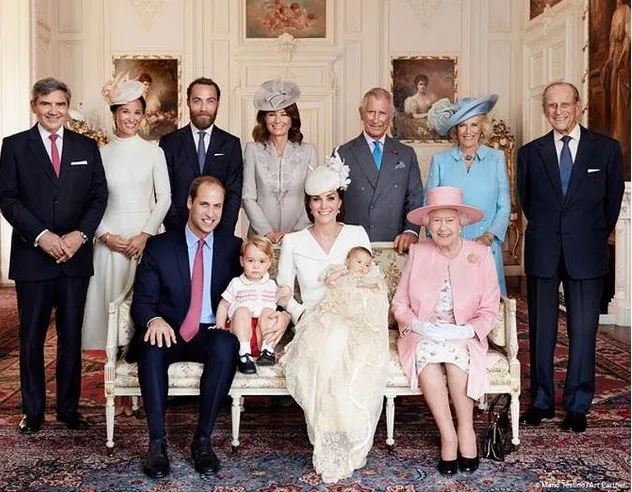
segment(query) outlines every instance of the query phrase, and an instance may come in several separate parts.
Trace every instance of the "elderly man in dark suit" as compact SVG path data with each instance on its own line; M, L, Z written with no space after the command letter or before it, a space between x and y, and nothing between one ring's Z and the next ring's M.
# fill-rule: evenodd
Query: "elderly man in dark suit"
M68 116L71 93L66 84L53 78L45 78L35 83L32 89L31 108L38 121L31 129L5 138L0 156L0 209L13 228L9 277L15 281L20 319L20 375L23 415L19 428L24 435L39 432L44 420L45 400L44 343L52 309L56 308L57 354L57 384L56 419L72 429L84 429L88 424L78 411L81 381L81 330L89 278L93 275L93 237L106 208L108 192L100 154L95 141L64 128Z
M191 82L187 90L187 103L190 115L190 124L162 137L159 144L165 154L170 181L172 198L170 208L164 220L164 224L167 230L182 230L188 218L187 202L189 187L194 178L204 175L214 176L222 182L226 190L226 195L222 219L217 229L230 234L234 232L241 204L243 173L243 164L242 151L239 139L214 125L220 102L220 87L210 78L198 78Z
M381 88L373 88L364 95L359 111L364 128L362 134L341 146L338 150L340 156L350 168L350 184L345 193L345 223L363 225L372 241L393 241L395 246L401 253L418 240L419 226L406 221L406 216L410 211L421 206L423 199L423 187L416 155L412 148L390 138L386 133L392 121L394 111L391 93Z
M131 313L136 329L133 342L138 355L139 379L148 422L150 442L143 469L146 475L156 479L169 473L169 463L164 422L167 397L169 364L180 361L202 362L204 367L200 383L200 403L198 424L191 448L192 457L197 471L202 475L213 474L219 469L219 461L212 449L210 440L216 417L227 395L235 373L239 343L236 337L229 331L214 329L216 311L221 295L231 280L240 273L239 256L242 240L216 228L222 217L225 190L219 179L203 175L192 182L188 199L189 219L183 230L171 231L149 239L136 275Z
M617 221L624 189L622 155L618 141L592 132L577 123L581 108L578 91L571 83L557 82L548 86L543 93L543 111L552 128L551 132L525 145L519 150L517 179L521 205L528 221L525 238L525 269L527 277L530 350L531 407L521 419L524 424L537 425L545 418L553 418L555 405L553 360L558 326L559 284L563 284L568 323L569 353L563 401L566 414L561 429L582 432L586 429L586 417L595 391L595 347L603 278L608 270L607 241Z

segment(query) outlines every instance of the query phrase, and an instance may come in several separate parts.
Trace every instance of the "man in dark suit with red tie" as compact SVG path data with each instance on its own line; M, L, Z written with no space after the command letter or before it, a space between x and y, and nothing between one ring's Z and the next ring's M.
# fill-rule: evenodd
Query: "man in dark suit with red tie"
M146 475L156 478L169 474L169 463L164 423L168 383L168 368L171 363L182 361L202 362L204 366L200 382L200 404L198 424L191 448L192 457L197 471L202 475L213 474L219 469L219 461L211 447L211 436L216 418L230 388L236 370L239 342L230 331L214 329L216 310L222 294L232 278L240 274L239 253L242 241L231 233L222 232L217 227L222 217L225 190L219 179L209 176L201 176L192 181L188 200L189 216L184 229L167 232L149 239L142 260L137 269L131 312L136 330L133 343L138 356L139 378L148 423L150 442L143 469Z
M204 175L210 175L220 179L226 190L226 195L222 219L217 229L230 234L234 233L241 203L243 175L243 162L240 139L214 125L220 102L220 88L212 79L202 77L192 81L187 90L187 103L190 115L190 124L162 137L159 144L165 153L170 181L172 198L170 208L164 220L166 230L182 230L188 218L187 202L189 187L194 178Z
M624 190L622 154L618 141L592 132L576 123L581 110L578 90L571 83L557 82L548 86L543 93L543 111L553 130L547 134L525 145L519 150L517 181L522 208L528 221L525 236L525 270L527 277L530 356L531 407L520 419L525 425L539 425L543 418L553 418L555 405L553 361L558 329L559 284L563 285L568 324L569 352L563 400L566 413L561 429L582 432L586 429L586 418L595 390L595 348L603 279L608 270L608 238L616 223Z
M20 375L23 415L19 427L22 434L31 434L39 431L44 421L45 405L44 343L52 309L55 308L57 339L57 384L56 419L72 429L84 429L88 422L78 413L81 379L81 330L88 283L93 271L93 237L106 208L108 191L100 154L95 141L64 128L68 116L71 93L67 85L53 78L45 78L35 83L32 89L31 108L38 121L31 129L5 138L0 156L0 210L13 228L9 275L15 281L20 319Z

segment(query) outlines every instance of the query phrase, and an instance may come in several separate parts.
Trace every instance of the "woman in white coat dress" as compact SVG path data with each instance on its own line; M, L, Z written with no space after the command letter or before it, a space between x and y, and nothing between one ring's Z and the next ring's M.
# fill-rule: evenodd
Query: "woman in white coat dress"
M123 82L110 82L104 87L103 94L112 111L115 125L115 135L110 143L100 148L107 181L109 196L105 213L95 235L97 239L94 250L94 275L90 281L85 309L81 346L85 349L104 349L106 344L108 304L121 295L130 277L134 275L137 261L142 254L147 238L157 233L170 205L170 188L164 152L159 147L140 138L137 133L145 112L145 102L142 96L144 87L141 82L131 80Z

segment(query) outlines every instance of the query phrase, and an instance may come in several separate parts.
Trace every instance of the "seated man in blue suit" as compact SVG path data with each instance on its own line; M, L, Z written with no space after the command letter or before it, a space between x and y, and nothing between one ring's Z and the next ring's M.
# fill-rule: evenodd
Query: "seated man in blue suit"
M211 447L210 439L216 418L230 388L236 369L239 343L236 337L228 331L214 329L216 310L222 293L232 278L240 274L239 253L242 241L231 234L215 230L222 217L225 189L216 177L204 176L192 180L188 200L189 217L184 230L172 231L150 238L137 270L131 312L136 329L132 348L138 353L139 379L149 427L150 444L143 468L145 474L153 478L165 476L170 472L164 423L168 385L168 368L171 363L182 361L203 362L204 367L200 383L200 404L198 425L191 448L196 470L203 475L215 473L219 468L219 461Z

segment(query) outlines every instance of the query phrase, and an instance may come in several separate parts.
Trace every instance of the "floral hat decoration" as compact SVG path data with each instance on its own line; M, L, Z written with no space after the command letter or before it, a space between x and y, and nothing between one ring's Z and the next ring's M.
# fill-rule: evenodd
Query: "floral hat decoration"
M119 74L119 75L105 84L102 90L102 94L106 102L109 106L126 104L140 98L143 94L144 90L144 84L136 80L129 80L128 73Z
M429 110L427 118L429 126L433 128L440 136L447 136L451 128L475 116L489 113L495 105L498 99L498 94L491 94L478 98L463 98L453 103L447 98L443 98L436 101Z
M299 86L295 82L288 80L275 79L264 82L255 93L253 103L256 108L261 111L276 111L287 107L297 102L301 93Z
M310 196L314 196L339 189L346 190L351 181L349 178L350 169L339 156L337 146L332 156L328 158L324 165L321 165L312 170L308 175L305 182L305 193Z

